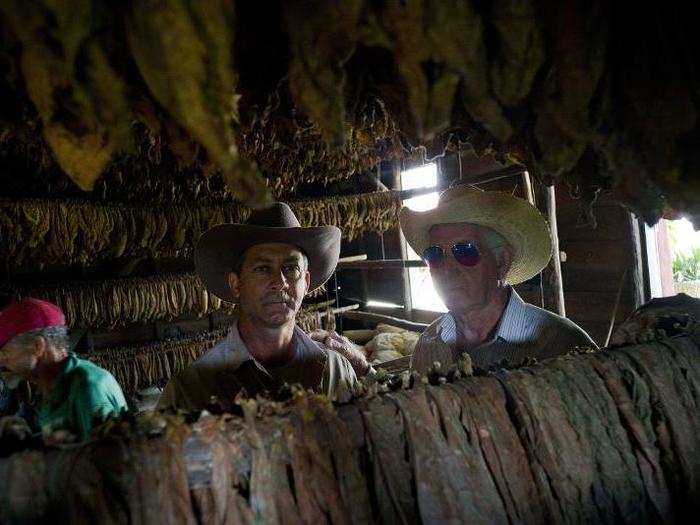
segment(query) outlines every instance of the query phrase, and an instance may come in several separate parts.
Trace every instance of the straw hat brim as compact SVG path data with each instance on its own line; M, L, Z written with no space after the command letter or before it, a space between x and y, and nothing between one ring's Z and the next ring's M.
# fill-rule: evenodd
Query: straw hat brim
M202 235L195 250L195 269L208 291L225 301L235 303L237 299L232 295L228 282L228 273L232 272L246 250L255 245L265 243L284 243L296 246L306 255L311 279L308 293L322 286L333 274L339 258L341 242L341 232L336 226L302 227L276 227L241 224L222 224L209 230Z
M421 212L414 211L404 207L400 213L401 228L407 241L417 254L421 255L426 248L430 246L429 233L431 227L438 224L469 223L490 228L504 237L513 250L513 262L504 280L509 284L514 285L530 279L542 270L549 263L552 248L549 228L542 214L525 200L514 197L507 193L458 188L448 191L441 195L439 205L432 210Z

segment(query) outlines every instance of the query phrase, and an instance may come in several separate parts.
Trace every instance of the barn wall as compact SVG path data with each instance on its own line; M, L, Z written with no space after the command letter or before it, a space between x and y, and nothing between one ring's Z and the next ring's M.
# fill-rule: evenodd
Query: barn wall
M603 345L612 316L618 290L622 285L616 320L616 324L624 320L638 305L641 298L638 272L639 256L635 238L636 222L628 211L607 196L602 196L594 209L597 224L595 228L581 224L581 211L579 202L569 196L567 189L559 187L557 193L560 248L567 256L562 266L567 316L585 329L598 344Z

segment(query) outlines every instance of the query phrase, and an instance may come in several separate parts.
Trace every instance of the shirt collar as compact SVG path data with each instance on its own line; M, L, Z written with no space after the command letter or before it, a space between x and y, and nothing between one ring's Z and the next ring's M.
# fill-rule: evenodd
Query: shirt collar
M523 317L526 304L513 288L509 286L510 297L508 301L499 321L494 337L490 340L484 342L481 346L491 344L499 341L512 342L514 335L514 330L517 326L517 320ZM460 330L454 317L450 311L441 320L438 327L438 333L441 340L448 344L454 344L458 342Z
M68 393L66 391L68 387L67 376L79 365L79 360L76 354L72 352L68 352L68 356L64 362L64 367L56 378L49 394L46 399L46 402L51 405L64 401L67 397Z
M229 363L232 367L236 368L248 360L253 360L259 366L264 369L260 363L251 355L247 347L241 337L238 327L238 320L236 319L230 329L225 340L226 358ZM289 364L304 358L307 353L317 351L320 349L319 345L308 336L299 326L295 325L292 340L292 344L294 352L294 356Z
M514 330L518 324L518 320L523 319L526 315L526 304L515 290L509 286L510 292L509 300L499 322L494 340L502 340L508 342L513 342Z

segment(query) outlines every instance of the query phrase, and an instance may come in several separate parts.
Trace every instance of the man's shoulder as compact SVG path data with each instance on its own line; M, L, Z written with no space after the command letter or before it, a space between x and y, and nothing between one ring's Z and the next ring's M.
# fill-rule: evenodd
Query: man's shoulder
M443 328L450 324L451 320L451 315L448 311L439 316L434 320L425 328L421 334L420 338L426 337L430 337L437 336Z
M225 338L209 349L170 378L169 384L187 384L224 368L227 363L227 355L230 351L230 346Z
M191 409L200 408L215 392L218 387L217 383L221 372L235 366L234 347L229 337L219 340L215 345L170 378L158 403L159 408L177 407Z
M521 308L523 315L527 316L529 322L538 327L539 331L549 333L555 339L559 340L563 343L583 346L585 345L596 346L592 339L581 327L571 320L567 318L550 311L529 303L523 302Z
M96 388L111 388L115 386L119 386L114 377L109 371L86 359L75 356L75 366L68 372L67 377L71 385L81 386L84 387L88 386Z
M192 363L193 366L205 366L221 362L225 360L227 355L235 348L228 336L219 340L210 348L194 361Z
M67 374L67 379L69 383L70 395L75 399L80 399L92 404L116 404L121 406L125 406L124 396L121 387L114 377L110 372L87 360L76 357L77 362L73 369Z

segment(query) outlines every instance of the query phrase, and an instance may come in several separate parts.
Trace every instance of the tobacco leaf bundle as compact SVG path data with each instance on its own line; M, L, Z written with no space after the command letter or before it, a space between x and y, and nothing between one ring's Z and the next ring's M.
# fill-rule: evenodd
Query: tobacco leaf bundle
M0 294L17 299L25 297L34 297L49 301L59 306L65 314L67 325L72 328L112 328L123 325L176 319L184 315L195 315L200 316L217 311L234 313L235 306L220 299L206 290L198 277L193 274L169 274L143 278L129 278L90 282L86 281L55 284L35 284L23 286L0 286ZM325 293L325 287L307 295L307 299L313 299ZM300 315L319 309L314 305L305 305Z
M270 99L262 115L241 134L240 141L241 151L257 161L268 177L273 192L279 196L294 194L299 185L306 183L329 183L347 179L360 172L374 168L380 161L398 158L404 153L399 141L396 125L384 103L375 97L347 116L347 120L344 124L344 147L331 147L325 142L318 126L288 115L280 108L282 96L276 92Z
M202 233L215 225L244 222L251 211L235 203L200 206L136 207L82 201L26 199L16 201L0 200L0 259L4 259L11 268L26 265L90 263L95 260L124 257L186 256L191 254L194 244ZM346 238L352 239L365 232L382 232L397 225L401 203L397 195L390 191L304 201L290 202L303 226L335 225L341 229Z
M376 233L381 233L398 225L398 216L402 203L397 193L387 191L355 195L291 202L290 205L303 225L307 226L316 225L336 225L342 230L344 239L352 240L360 235L371 232Z
M105 46L112 33L106 25L111 17L103 3L89 0L71 0L67 2L9 0L0 4L0 9L11 32L21 45L20 65L28 94L43 124L42 134L61 167L82 190L91 190L94 183L117 151L125 147L129 138L130 118L125 81L111 64Z
M56 304L64 311L68 327L99 328L138 323L145 323L161 320L171 320L187 314L202 315L222 309L233 311L233 305L221 301L206 290L197 276L190 274L173 274L154 277L116 279L94 282L74 282L51 286L39 284L20 287L6 287L5 292L17 298L26 297L35 297L47 300Z
M154 97L180 125L205 147L213 160L219 165L232 192L242 201L254 207L263 207L271 203L271 196L254 163L239 156L233 134L234 127L239 125L238 98L235 94L236 82L233 60L233 45L235 37L235 9L230 0L204 0L193 2L185 0L148 0L133 3L126 25L128 42L140 72Z
M132 256L187 255L196 241L203 232L218 224L243 221L250 211L236 204L198 207L175 206L163 207L134 207L73 200L28 200L0 201L0 257L15 267L28 263L35 264L85 264L96 260Z
M294 0L284 3L286 26L290 37L291 55L289 70L290 89L296 106L304 112L319 129L325 142L332 147L344 146L346 133L344 88L345 80L344 62L349 59L355 48L357 38L359 17L364 0L351 0L328 2L323 0L310 2Z
M147 344L107 349L92 353L85 356L96 364L111 372L126 394L132 394L140 389L158 384L162 384L204 353L225 336L226 330L221 330L191 337Z
M532 169L541 169L543 175L556 179L573 169L587 146L591 142L600 123L601 116L598 111L606 107L596 97L604 71L609 38L609 8L605 2L591 2L571 0L566 10L549 12L548 36L553 44L549 51L549 74L536 95L537 120L533 130L542 157L536 159Z
M530 93L537 73L545 60L544 37L537 16L535 2L531 0L515 2L508 0L497 0L492 2L489 20L497 36L494 50L496 57L490 64L490 79L493 92L501 105L505 107L517 107Z
M425 382L420 374L386 382L347 403L333 406L325 397L297 390L289 401L241 400L236 406L240 415L192 415L189 423L162 413L111 421L96 430L91 440L79 445L22 452L0 460L0 521L47 521L60 516L67 522L83 522L86 516L109 516L121 522L283 523L291 522L418 523L582 523L690 523L700 510L697 447L700 430L700 340L686 336L660 342L553 359L536 365L482 377L457 377Z

